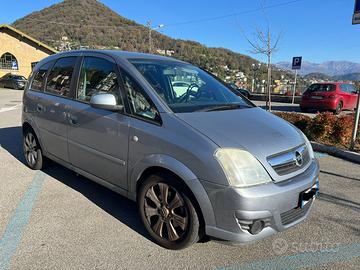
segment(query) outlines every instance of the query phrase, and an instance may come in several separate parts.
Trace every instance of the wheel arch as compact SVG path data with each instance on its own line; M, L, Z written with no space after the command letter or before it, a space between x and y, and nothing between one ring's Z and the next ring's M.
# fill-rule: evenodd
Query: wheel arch
M24 134L27 129L29 129L33 131L34 135L35 135L37 140L40 145L40 147L44 152L44 148L38 133L37 131L29 121L24 121L22 125L22 134Z
M131 179L130 191L134 200L137 200L138 189L148 176L158 173L164 173L169 174L182 183L189 194L200 217L204 231L206 225L215 226L216 224L212 206L208 196L202 184L192 171L179 161L171 157L162 155L155 158L153 154L152 156L144 159L138 166L142 168L140 169L134 170ZM149 163L149 158L154 162Z

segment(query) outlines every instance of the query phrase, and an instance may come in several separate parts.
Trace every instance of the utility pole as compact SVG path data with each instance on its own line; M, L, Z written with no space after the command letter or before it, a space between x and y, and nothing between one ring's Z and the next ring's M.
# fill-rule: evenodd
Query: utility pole
M152 28L152 20L148 20L146 25L148 29L149 32L148 33L149 49L149 53L152 53L152 31L157 30L164 27L165 26L164 24L160 24L160 25L154 28Z
M153 52L152 51L152 29L151 25L152 21L150 20L147 21L148 32L149 30L148 35L149 49L149 53Z

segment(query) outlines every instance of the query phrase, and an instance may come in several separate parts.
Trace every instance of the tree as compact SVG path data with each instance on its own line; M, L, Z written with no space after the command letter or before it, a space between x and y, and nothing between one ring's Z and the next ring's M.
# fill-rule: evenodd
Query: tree
M272 69L271 62L273 54L277 51L278 44L282 34L278 34L275 38L273 38L269 24L265 32L259 28L256 28L256 32L254 34L255 38L252 42L244 33L245 38L252 48L251 53L256 54L261 54L267 56L267 89L268 95L266 105L267 109L271 112L271 93L272 73ZM275 40L275 42L272 41Z

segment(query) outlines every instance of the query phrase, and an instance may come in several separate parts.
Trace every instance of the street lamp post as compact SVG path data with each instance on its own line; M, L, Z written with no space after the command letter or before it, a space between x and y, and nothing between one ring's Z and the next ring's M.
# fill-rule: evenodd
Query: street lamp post
M147 26L149 30L149 53L152 53L152 31L157 30L164 27L166 25L162 24L161 24L154 28L153 29L151 25L152 21L148 19Z

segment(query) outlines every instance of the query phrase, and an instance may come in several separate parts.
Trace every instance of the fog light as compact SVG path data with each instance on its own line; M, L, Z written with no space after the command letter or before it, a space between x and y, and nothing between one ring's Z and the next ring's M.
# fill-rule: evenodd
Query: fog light
M253 235L255 235L261 232L263 229L265 225L265 223L261 220L257 220L253 222L249 227L250 227L248 231Z

